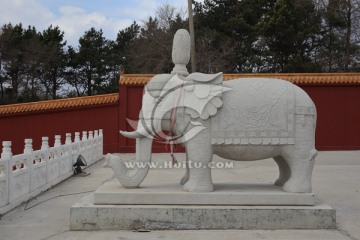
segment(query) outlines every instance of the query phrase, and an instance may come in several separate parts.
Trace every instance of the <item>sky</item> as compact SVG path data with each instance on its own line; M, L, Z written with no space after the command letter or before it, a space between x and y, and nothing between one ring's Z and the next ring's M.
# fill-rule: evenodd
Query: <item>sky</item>
M92 27L103 30L104 36L108 39L115 40L118 31L129 26L135 21L141 25L141 20L145 20L151 16L155 16L156 9L163 4L168 3L179 8L187 9L187 0L0 0L0 22L1 26L8 23L16 24L22 23L24 27L30 26L35 26L38 31L42 31L51 25L58 26L65 34L65 40L67 40L68 45L77 46L79 37Z

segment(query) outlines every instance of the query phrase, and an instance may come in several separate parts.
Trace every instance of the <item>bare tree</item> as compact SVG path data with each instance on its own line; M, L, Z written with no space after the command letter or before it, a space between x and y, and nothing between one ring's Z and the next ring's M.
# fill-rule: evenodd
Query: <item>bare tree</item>
M165 30L169 30L172 26L172 21L178 17L182 19L184 19L186 14L186 11L182 8L178 8L168 3L164 3L159 6L156 10L156 17L155 17L158 21L158 27Z
M182 16L184 15L182 10L175 7L169 4L163 4L156 11L157 14L155 18L150 17L147 21L143 21L138 37L129 45L128 54L128 64L131 69L125 70L134 73L156 73L171 72L173 65L171 59L172 47L172 43L175 32L180 28L184 28L186 26Z
M360 0L318 0L318 6L325 10L325 17L326 29L328 37L328 43L326 44L328 49L328 71L332 71L334 67L335 70L350 71L351 64L358 53L360 45L360 40L359 36L360 32Z

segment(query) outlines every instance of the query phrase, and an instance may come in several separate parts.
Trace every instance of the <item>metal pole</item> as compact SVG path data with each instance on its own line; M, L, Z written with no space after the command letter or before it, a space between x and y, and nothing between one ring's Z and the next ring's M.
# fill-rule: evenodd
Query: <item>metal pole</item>
M191 66L192 72L196 72L196 64L195 47L195 43L194 28L193 17L192 4L192 0L188 0L188 6L189 24L190 35L191 49Z

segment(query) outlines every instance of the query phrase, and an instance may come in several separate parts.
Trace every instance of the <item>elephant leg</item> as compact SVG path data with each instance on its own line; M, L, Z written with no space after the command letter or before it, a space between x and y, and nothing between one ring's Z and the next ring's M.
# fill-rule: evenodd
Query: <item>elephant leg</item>
M282 156L278 156L273 158L277 164L279 169L279 177L274 183L274 185L278 186L282 186L287 182L290 177L291 174L290 169L287 163L283 157Z
M189 160L187 150L186 153L186 163L185 161L186 166L186 170L185 175L181 178L180 183L182 185L184 185L189 179L189 166L188 164Z
M312 173L315 161L315 156L317 155L317 151L314 149L312 149L303 154L295 154L292 156L285 158L291 172L289 180L285 182L283 186L283 190L287 192L292 192L307 193L312 191L312 185L311 183Z
M314 147L315 147L314 136L315 132L314 123L314 116L308 115L295 115L295 133L296 143L292 146L288 146L284 147L282 155L285 159L289 167L291 173L289 179L283 186L283 190L287 192L311 192L312 189L311 178L317 152Z
M186 143L186 147L188 156L189 178L185 185L183 187L184 191L197 192L209 192L213 191L213 185L211 175L211 169L208 164L212 161L213 153L211 144L210 139L210 134L206 131L202 131Z

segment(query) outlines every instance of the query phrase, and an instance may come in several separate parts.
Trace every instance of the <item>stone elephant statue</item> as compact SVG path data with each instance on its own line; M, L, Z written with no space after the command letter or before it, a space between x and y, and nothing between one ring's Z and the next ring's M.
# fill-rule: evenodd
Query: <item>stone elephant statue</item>
M208 192L213 191L210 163L214 154L227 159L239 161L249 161L273 158L279 167L279 177L274 184L282 187L284 191L302 193L311 192L311 180L315 157L317 153L315 147L316 108L309 96L300 88L285 80L260 78L246 78L222 81L222 73L214 74L193 73L186 77L174 74L163 74L155 76L145 87L142 105L138 122L133 124L135 131L131 132L119 131L123 136L136 139L136 162L151 162L152 141L168 140L185 146L187 160L202 164L201 168L187 168L185 176L181 180L184 191L199 192ZM128 169L121 159L114 170L123 187L132 188L138 187L148 173L149 167ZM165 135L161 131L169 131L170 135ZM109 162L114 155L107 157Z

